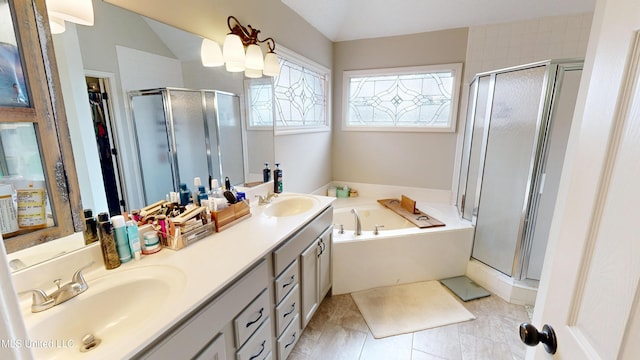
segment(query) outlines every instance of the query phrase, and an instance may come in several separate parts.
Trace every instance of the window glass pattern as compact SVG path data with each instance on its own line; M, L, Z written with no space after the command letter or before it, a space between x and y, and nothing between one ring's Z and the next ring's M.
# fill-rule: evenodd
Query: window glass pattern
M281 58L281 73L275 80L274 90L276 127L284 128L301 127L318 127L327 126L327 75L313 70L289 60Z
M414 128L445 129L450 128L453 120L454 102L456 94L456 72L452 70L441 69L434 71L425 71L413 73L381 74L372 74L348 76L347 103L346 126L360 128Z
M271 82L251 81L248 86L249 120L249 127L273 127L273 110L272 106L273 102L272 100L273 96L273 87Z

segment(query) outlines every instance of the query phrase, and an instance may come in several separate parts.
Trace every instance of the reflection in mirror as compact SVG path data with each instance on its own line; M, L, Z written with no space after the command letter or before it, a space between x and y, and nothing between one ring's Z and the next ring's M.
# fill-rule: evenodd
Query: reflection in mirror
M218 90L239 95L231 100L239 103L242 120L246 114L244 80L242 74L225 72L224 68L202 68L200 57L201 37L163 24L101 1L94 1L95 25L91 27L79 26L68 23L64 33L53 36L56 57L70 132L83 206L92 209L93 213L131 210L145 206L142 174L144 170L138 159L134 122L131 116L127 95L129 91L173 87L173 88ZM223 140L242 148L231 153L232 158L222 159L223 167L226 162L233 184L262 180L262 169L267 161L273 167L273 127L251 128L235 125L227 129L234 137ZM110 159L104 159L104 152L98 152L96 116L99 112L104 118L104 131L109 135ZM114 182L105 181L104 164L113 164ZM59 254L55 246L49 244L44 257ZM106 94L102 99L87 92ZM187 179L186 184L193 187L193 179ZM113 209L113 195L119 208ZM100 103L104 106L91 106L90 102Z
M0 123L0 224L2 228L2 237L5 238L54 225L53 218L47 197L46 185L34 123Z

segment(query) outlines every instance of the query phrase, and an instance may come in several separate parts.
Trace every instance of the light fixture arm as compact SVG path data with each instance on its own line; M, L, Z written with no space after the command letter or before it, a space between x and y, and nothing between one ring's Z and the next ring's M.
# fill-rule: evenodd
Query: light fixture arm
M233 16L229 16L227 20L228 27L231 34L237 35L241 40L244 46L246 47L253 44L267 43L267 46L270 52L274 52L275 46L275 40L270 37L263 40L258 39L258 36L261 31L252 27L251 25L247 25L247 27L245 27L240 23L238 19Z

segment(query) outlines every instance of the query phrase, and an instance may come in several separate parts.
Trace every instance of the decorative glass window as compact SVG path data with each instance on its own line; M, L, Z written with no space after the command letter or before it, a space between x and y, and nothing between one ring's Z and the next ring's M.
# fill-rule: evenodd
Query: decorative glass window
M432 131L453 132L455 129L462 64L457 64L372 70L344 71L343 130L382 131Z
M247 99L248 115L248 129L259 129L273 126L275 117L275 134L285 134L307 132L328 131L330 127L329 122L329 107L330 71L318 64L282 47L278 47L281 70L279 76L272 78L249 79L245 81L245 91Z
M300 132L329 131L329 105L330 71L323 67L289 50L279 47L278 55L280 56L281 72L274 80L275 118L275 125L276 134Z
M273 129L273 87L271 78L261 78L255 79L245 80L245 84L248 109L248 129L254 129L264 128Z

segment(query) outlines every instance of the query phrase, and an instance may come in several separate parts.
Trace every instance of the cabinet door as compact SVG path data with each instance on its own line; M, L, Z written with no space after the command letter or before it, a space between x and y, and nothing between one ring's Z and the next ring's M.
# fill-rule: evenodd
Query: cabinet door
M202 351L202 352L195 356L194 360L226 360L225 338L224 333L220 333L217 337L208 344Z
M320 289L318 301L319 304L331 287L331 247L333 226L330 226L319 238L320 244L319 262L319 289Z
M319 240L317 239L300 255L301 265L301 286L302 318L301 320L303 329L307 324L313 315L318 305L319 293L319 277L318 256L320 248L319 245Z

